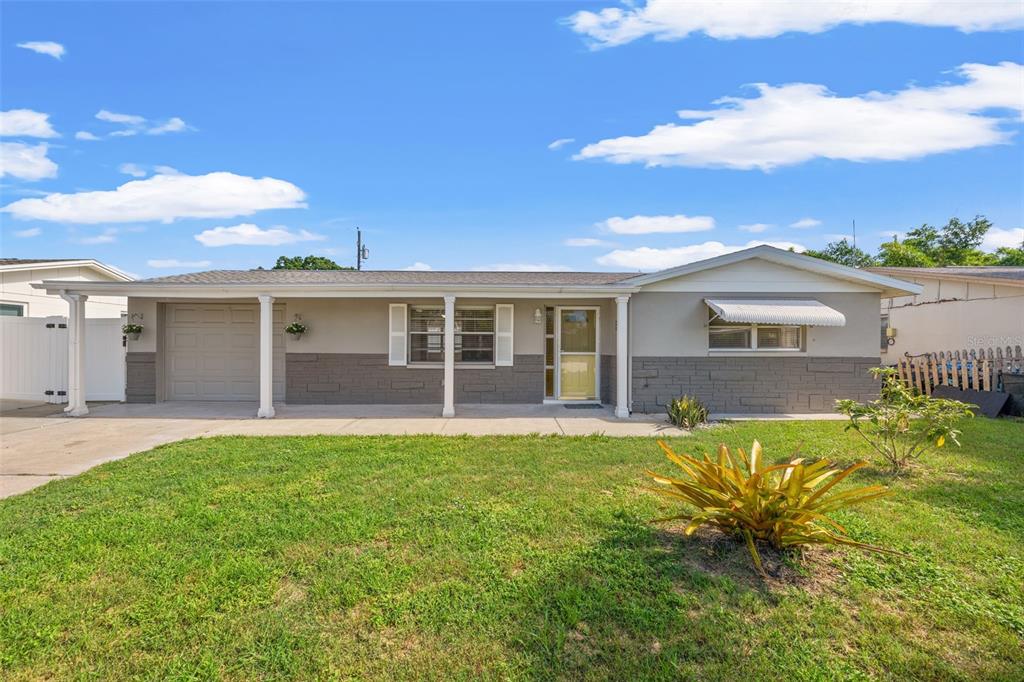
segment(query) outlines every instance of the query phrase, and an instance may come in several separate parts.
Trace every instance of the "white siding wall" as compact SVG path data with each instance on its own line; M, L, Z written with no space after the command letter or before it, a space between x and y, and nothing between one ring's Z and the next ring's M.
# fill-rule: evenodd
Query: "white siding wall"
M916 277L910 280L922 285L925 291L918 295L882 300L881 311L889 314L889 325L897 330L895 342L882 356L890 361L909 353L913 355L927 352L985 347L1024 345L1024 288L932 278Z

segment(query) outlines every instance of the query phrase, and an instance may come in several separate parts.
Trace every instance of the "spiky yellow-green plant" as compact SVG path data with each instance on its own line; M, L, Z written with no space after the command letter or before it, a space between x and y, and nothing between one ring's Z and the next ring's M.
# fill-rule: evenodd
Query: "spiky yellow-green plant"
M662 441L658 441L668 458L686 474L686 478L670 478L648 470L647 474L657 482L670 487L649 487L652 491L696 509L656 520L660 522L675 520L688 520L685 532L688 536L705 524L743 537L759 573L766 575L756 545L757 540L766 541L778 549L810 544L848 545L871 551L895 553L887 549L859 542L847 537L845 529L826 515L831 512L885 496L890 492L883 486L875 485L831 493L835 486L867 462L858 462L844 469L834 468L828 459L806 464L804 458L794 458L789 463L769 466L765 463L760 443L754 440L749 456L741 447L732 452L723 444L719 446L717 462L705 455L700 459L674 452Z

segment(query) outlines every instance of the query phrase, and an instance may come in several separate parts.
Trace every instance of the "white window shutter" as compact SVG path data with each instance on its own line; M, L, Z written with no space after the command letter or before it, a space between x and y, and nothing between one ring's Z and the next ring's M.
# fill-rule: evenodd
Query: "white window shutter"
M389 341L388 364L392 366L407 366L407 304L389 304Z
M513 330L514 304L496 304L495 311L495 366L513 366Z

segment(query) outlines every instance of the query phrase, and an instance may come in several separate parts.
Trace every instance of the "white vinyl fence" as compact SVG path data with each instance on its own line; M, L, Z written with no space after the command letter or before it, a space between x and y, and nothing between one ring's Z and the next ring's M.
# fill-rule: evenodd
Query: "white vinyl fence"
M0 398L63 403L67 402L68 342L67 319L63 317L34 318L0 316ZM86 400L123 401L125 396L125 350L122 340L121 319L87 319L85 334L86 358Z

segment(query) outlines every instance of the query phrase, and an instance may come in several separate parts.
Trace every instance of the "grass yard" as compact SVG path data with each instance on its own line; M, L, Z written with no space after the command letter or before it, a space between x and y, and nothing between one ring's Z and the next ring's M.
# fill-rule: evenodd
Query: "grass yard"
M965 427L963 449L949 448L909 475L893 480L876 465L853 476L850 485L889 481L897 494L860 510L836 515L855 538L902 550L906 558L867 554L851 550L817 550L782 567L781 577L765 584L754 574L744 545L709 534L691 538L645 523L665 510L661 499L638 491L644 467L673 471L653 440L592 437L375 437L221 438L170 444L0 503L0 678L7 680L66 678L115 679L533 678L754 680L899 679L1024 680L1024 422L976 420ZM801 441L805 452L847 463L870 453L840 422L725 424L670 442L678 451L709 452L720 442L746 447L758 437L771 461L785 460Z

